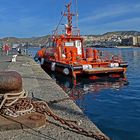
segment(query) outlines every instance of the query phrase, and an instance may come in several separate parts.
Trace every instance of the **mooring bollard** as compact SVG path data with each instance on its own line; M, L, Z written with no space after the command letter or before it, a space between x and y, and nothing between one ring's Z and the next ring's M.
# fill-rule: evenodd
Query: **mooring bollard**
M21 92L22 90L22 78L20 74L14 71L2 71L4 72L0 72L0 93L3 94L10 92L10 93L14 93Z
M16 62L16 59L17 55L13 55L12 58L11 62L12 60L12 62Z
M44 114L37 112L35 106L38 102L34 103L32 99L28 97L28 92L27 92L23 89L22 88L22 78L20 74L14 71L2 71L4 72L0 72L0 129L3 130L17 129L30 128L38 128L43 126L46 125L46 121L47 117ZM21 126L22 124L22 128Z

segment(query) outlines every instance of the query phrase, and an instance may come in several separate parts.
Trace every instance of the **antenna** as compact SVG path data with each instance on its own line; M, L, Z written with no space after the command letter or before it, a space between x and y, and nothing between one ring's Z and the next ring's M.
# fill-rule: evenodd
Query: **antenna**
M75 0L76 12L76 26L78 29L78 2L79 1Z

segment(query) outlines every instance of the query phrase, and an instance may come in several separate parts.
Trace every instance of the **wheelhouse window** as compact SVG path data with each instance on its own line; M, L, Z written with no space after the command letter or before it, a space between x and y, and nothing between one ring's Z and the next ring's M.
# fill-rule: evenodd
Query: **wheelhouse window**
M74 42L65 42L65 46L70 47L74 46Z
M56 47L56 43L51 41L52 42L48 42L46 45L46 47Z
M76 40L75 43L77 49L78 55L81 55L82 54L82 50L81 41L80 40Z

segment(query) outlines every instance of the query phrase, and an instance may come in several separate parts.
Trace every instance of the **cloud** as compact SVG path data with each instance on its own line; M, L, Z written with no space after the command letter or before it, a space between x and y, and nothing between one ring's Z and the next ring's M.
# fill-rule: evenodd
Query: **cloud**
M137 25L140 25L140 17L133 17L129 19L126 19L118 21L107 23L102 25L105 27L106 26L115 27L119 26L120 27L126 28L137 27ZM139 28L140 30L140 27Z
M0 8L0 13L2 13L6 11L6 8Z
M135 8L140 8L140 3L138 4L137 5L136 3Z
M140 4L130 5L123 5L117 4L119 5L108 5L110 6L97 10L99 11L91 12L91 14L87 16L82 18L83 19L79 19L79 23L88 22L92 22L107 18L115 17L123 15L130 13L138 12L139 11L140 13L140 8L139 10Z
M133 17L129 19L124 19L117 21L105 23L101 24L103 25L98 25L98 24L96 25L86 27L88 26L81 26L82 32L82 33L89 34L102 34L109 31L125 30L139 30L140 32L140 17Z
M7 22L8 21L2 21L0 22L1 32L1 36L16 36L25 37L38 36L48 34L50 32L50 28L52 29L51 25L47 24L50 22L46 19L43 19L39 17L33 16L27 16L23 17L23 16L21 17L14 21L15 20L11 21Z

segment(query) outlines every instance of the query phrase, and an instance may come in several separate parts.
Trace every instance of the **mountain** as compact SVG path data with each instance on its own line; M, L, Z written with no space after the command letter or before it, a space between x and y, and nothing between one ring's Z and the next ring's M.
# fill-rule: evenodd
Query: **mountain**
M0 42L3 43L7 43L12 44L10 43L18 44L27 43L35 45L44 44L45 44L49 37L49 35L45 35L47 36L38 37L24 38L9 37L7 37L0 39Z
M33 46L37 46L46 44L50 35L45 35L47 36L38 37L24 38L8 37L7 37L0 39L0 44L6 43L13 44L29 44ZM115 31L113 32L108 32L104 34L100 35L82 35L85 37L85 41L86 41L86 37L90 36L90 37L94 39L100 37L108 38L115 35L118 36L124 37L125 36L140 36L140 32L138 31Z
M102 35L102 36L111 35L126 36L124 35L130 36L128 35L136 36L140 36L140 32L138 31L116 31L114 32L108 32Z

